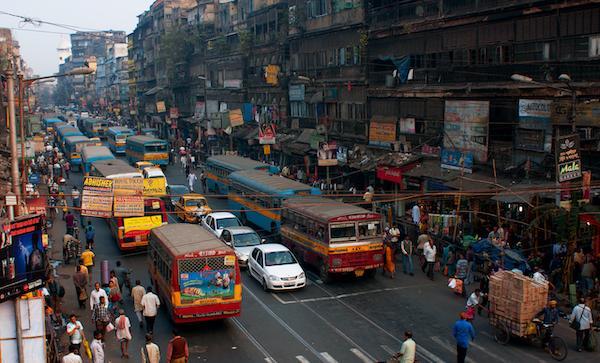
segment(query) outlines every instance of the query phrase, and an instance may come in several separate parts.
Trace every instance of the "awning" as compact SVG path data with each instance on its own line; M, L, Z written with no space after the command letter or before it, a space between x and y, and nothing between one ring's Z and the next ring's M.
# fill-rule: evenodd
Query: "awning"
M312 136L316 131L315 129L303 129L301 134L300 134L296 140L298 143L310 144Z
M149 96L153 95L157 93L164 88L160 87L161 86L156 86L145 92L144 95Z
M302 143L295 142L289 144L282 148L282 151L287 154L294 154L302 156L306 155L310 150L310 145Z
M424 160L416 167L404 173L407 176L413 177L424 178L436 179L448 182L454 180L460 176L460 172L444 168L441 168L439 158L434 160Z

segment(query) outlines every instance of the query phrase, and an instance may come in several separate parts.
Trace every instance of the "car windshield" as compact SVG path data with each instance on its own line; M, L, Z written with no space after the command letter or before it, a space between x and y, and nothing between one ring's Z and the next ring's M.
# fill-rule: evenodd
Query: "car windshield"
M174 185L169 187L169 191L170 195L182 195L188 193L189 193L189 189L185 186L181 185Z
M276 252L270 252L265 255L265 262L266 266L275 266L280 265L293 264L297 263L295 257L288 251L278 251Z
M185 205L188 207L200 207L208 205L205 199L188 199L187 201L186 199Z
M222 219L218 219L217 222L217 229L221 229L223 228L241 226L241 225L240 221L236 218L226 218Z
M234 240L234 247L245 247L259 245L261 241L260 237L256 233L253 232L249 233L237 234L233 236Z

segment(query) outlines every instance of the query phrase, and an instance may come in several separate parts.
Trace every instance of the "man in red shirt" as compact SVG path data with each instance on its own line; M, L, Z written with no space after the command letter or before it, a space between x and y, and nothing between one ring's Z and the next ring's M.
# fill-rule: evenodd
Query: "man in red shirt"
M173 330L173 338L169 342L167 352L167 363L187 363L189 358L188 345L186 339L180 336L176 330Z
M73 235L75 224L75 218L73 214L69 211L68 211L65 217L66 224L67 234Z

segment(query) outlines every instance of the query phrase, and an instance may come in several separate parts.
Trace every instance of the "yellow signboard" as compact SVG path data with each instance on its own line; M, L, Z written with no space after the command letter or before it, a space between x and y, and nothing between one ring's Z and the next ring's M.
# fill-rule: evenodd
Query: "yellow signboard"
M152 216L137 217L125 218L124 221L124 233L126 234L132 231L149 230L153 228L158 227L162 225L162 215L154 215Z
M159 177L157 178L148 178L144 179L143 192L144 196L162 196L166 195L166 179L163 177Z

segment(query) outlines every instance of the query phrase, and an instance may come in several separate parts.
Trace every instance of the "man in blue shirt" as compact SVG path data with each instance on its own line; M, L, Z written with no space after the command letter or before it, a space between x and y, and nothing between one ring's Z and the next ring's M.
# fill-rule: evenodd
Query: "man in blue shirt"
M470 341L474 340L475 334L473 326L465 319L467 318L465 313L461 311L460 315L460 319L454 324L453 329L453 335L456 341L457 345L457 363L464 363L466 358L467 351Z
M86 240L87 246L88 249L92 250L94 246L95 230L90 220L88 223L85 229Z

